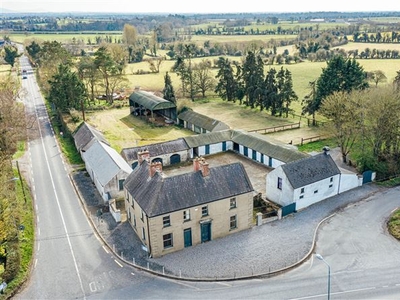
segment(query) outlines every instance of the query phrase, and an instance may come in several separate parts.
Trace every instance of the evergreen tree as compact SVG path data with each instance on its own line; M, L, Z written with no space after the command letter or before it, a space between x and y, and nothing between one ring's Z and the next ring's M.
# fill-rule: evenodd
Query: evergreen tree
M81 109L86 98L86 91L84 83L78 77L77 73L71 71L70 66L60 64L58 68L58 72L49 80L50 88L48 96L48 100L54 104L58 108L64 111L73 108L79 110Z
M165 83L163 91L163 98L174 103L176 103L176 100L174 90L173 88L171 78L167 71L166 74L164 77L164 83Z
M222 57L219 57L217 64L219 70L216 76L219 80L216 86L215 91L223 100L231 101L235 102L237 94L237 84L232 66L229 60Z
M5 56L4 54L4 59L7 63L11 65L11 67L14 67L15 62L17 57L19 57L18 50L15 46L11 46L9 45L5 47L4 46Z
M242 70L241 74L241 78L243 81L245 88L246 101L245 105L253 108L260 103L258 102L261 94L259 89L262 89L264 80L264 73L263 68L264 66L261 58L255 56L254 52L248 52Z
M305 107L303 107L303 112L313 115L317 111L319 110L321 103L323 99L335 92L350 92L353 90L361 90L367 88L368 85L366 73L360 65L355 59L346 59L340 55L336 55L327 63L327 67L323 69L321 74L316 83L316 94L313 101L307 101Z

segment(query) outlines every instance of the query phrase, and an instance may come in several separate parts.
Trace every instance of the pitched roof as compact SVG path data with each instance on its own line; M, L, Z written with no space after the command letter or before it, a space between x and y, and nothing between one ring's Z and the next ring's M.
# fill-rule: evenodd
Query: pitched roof
M138 90L136 90L130 95L129 100L134 102L148 109L153 110L160 110L164 109L173 108L177 106L172 102L157 96L149 92Z
M217 120L201 114L189 109L183 112L178 115L178 119L180 119L205 129L211 132L217 127L221 130L229 129L229 126L223 122Z
M295 189L311 184L330 177L340 174L340 171L336 164L332 158L329 154L322 153L317 155L295 161L281 166L289 181L294 189Z
M82 122L80 126L78 128L73 134L74 139L77 150L80 151L94 139L96 139L108 145L109 145L108 141L107 141L102 133L91 126L87 123L86 122Z
M102 142L96 142L85 152L82 154L86 163L90 165L91 168L95 173L98 180L102 186L106 185L112 179L117 175L120 169L128 174L132 173L132 169L126 161L112 148Z
M309 156L309 155L299 151L296 146L290 145L258 133L252 133L242 130L224 130L222 131L214 132L192 136L184 137L185 141L191 148L218 143L225 141L231 141L252 149L258 152L286 163L289 162L298 160Z
M210 168L210 174L204 178L201 171L187 173L165 178L161 173L156 173L153 177L149 178L149 165L147 161L143 161L127 178L124 185L127 190L133 197L146 214L151 217L173 212L227 198L236 196L253 191L253 187L243 166L241 163L236 163Z
M127 161L132 161L137 160L137 153L144 150L149 150L150 157L154 157L166 154L169 154L181 151L189 150L190 149L184 139L180 138L175 140L142 146L138 147L124 148L121 152L122 157Z
M242 130L235 130L232 134L232 141L239 144L252 149L258 152L278 160L286 163L298 160L304 158L309 157L309 155L298 150L296 146L290 145L277 140L265 135L260 134L255 132L249 132Z

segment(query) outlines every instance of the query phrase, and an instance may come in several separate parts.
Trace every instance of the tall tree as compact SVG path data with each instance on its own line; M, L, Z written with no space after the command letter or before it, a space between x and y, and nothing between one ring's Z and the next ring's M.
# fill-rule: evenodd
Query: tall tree
M235 102L236 98L237 88L237 84L234 73L233 68L230 62L227 58L219 57L217 62L217 66L219 69L216 78L219 80L215 88L215 92L224 100L231 101Z
M323 69L321 74L316 83L316 93L314 101L308 101L304 104L308 106L303 107L303 111L311 115L318 111L323 100L325 98L335 92L350 92L353 90L364 89L368 87L368 85L366 73L360 65L355 59L346 59L340 55L336 55L327 63L327 67Z
M95 101L96 87L97 83L101 80L101 75L96 66L94 62L94 58L90 56L85 56L80 59L80 60L77 67L78 69L78 73L79 77L85 84L87 92L91 101Z
M255 52L248 52L243 65L241 76L245 86L246 96L246 105L252 108L259 104L260 95L261 97L260 89L262 90L263 85L264 81L264 72L263 70L264 66L261 58L253 53Z
M283 107L284 107L283 111L287 118L290 111L290 106L292 102L298 100L298 97L293 89L293 84L291 72L287 69L286 69L283 76L284 80L279 92Z
M321 107L321 114L331 121L327 126L328 129L335 138L337 142L340 146L343 162L347 163L347 157L355 143L361 132L363 123L362 114L363 105L362 102L364 97L362 91L346 92L343 91L339 92L335 92L327 96L323 101Z
M194 79L194 86L195 84L197 91L198 89L201 93L203 98L207 97L206 96L206 92L215 88L215 78L211 73L211 62L208 60L202 60L199 64L195 65L193 69Z
M4 47L5 55L4 54L4 59L7 63L11 65L11 67L15 67L14 66L16 59L17 58L21 55L18 54L18 50L15 46L9 45L8 45Z
M375 71L367 72L367 76L368 80L372 81L375 85L376 86L378 86L378 83L385 82L386 82L387 78L385 74L382 70L373 70Z
M80 79L76 73L72 71L68 65L59 65L58 71L49 82L50 86L49 95L48 93L47 99L51 102L58 108L64 111L66 111L72 108L78 110L82 110L82 114L84 112L83 108L86 97L86 90L84 84Z
M163 94L163 98L174 103L176 103L176 101L174 89L172 85L172 81L170 76L167 71L166 74L164 77L164 85Z

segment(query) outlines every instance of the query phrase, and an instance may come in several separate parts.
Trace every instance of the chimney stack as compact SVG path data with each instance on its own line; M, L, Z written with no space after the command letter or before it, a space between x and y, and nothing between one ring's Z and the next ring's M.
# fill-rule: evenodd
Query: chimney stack
M200 158L196 157L197 158L193 159L193 168L194 172L196 172L200 170L200 167L199 162Z
M150 177L153 177L154 176L156 172L160 172L161 174L162 170L162 163L158 161L157 162L151 163L149 170L150 174L149 173Z
M322 150L323 150L325 155L328 155L330 150L331 149L327 146L324 146Z
M206 159L202 158L199 161L199 166L202 173L203 177L207 177L210 174L209 165L205 160Z
M148 150L145 150L137 153L138 163L140 164L145 160L149 161L150 157L150 154Z

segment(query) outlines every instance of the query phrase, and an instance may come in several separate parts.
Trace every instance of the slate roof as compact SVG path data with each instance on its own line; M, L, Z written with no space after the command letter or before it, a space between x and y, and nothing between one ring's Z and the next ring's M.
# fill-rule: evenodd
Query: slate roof
M161 173L156 173L153 177L149 178L149 165L147 161L143 161L127 178L124 185L127 190L139 204L148 217L153 217L220 200L236 196L253 191L253 187L241 162L210 168L210 173L208 177L203 177L201 171L187 173L169 177L164 177Z
M91 169L96 173L96 177L102 186L104 186L108 183L117 175L120 170L122 170L129 174L132 172L132 169L126 161L112 148L102 142L96 142L85 152L81 155L85 157L84 158L86 163L90 165Z
M153 111L155 110L159 110L171 108L175 108L177 106L172 102L164 99L153 94L149 92L138 90L136 90L130 95L129 100L134 102L144 107Z
M175 140L164 142L137 147L125 148L121 151L121 156L127 161L132 161L137 160L137 153L145 150L149 150L150 157L154 157L166 154L176 153L176 152L189 150L191 148L187 144L185 140L181 138Z
M108 145L109 145L108 141L107 141L102 133L91 126L87 123L86 122L82 122L80 126L78 128L73 134L74 139L77 150L80 151L94 139L96 139Z
M183 138L186 142L190 148L207 145L219 143L226 141L230 141L232 136L232 130L223 130L225 131L220 131L201 134L191 136L183 137Z
M336 175L340 174L340 171L336 164L332 158L329 154L322 153L320 154L282 165L282 169L286 175L293 188L296 189L319 181Z
M192 110L186 110L178 115L178 119L179 119L183 120L212 132L217 126L222 130L229 129L230 127L226 124L225 123L209 117L196 112Z

